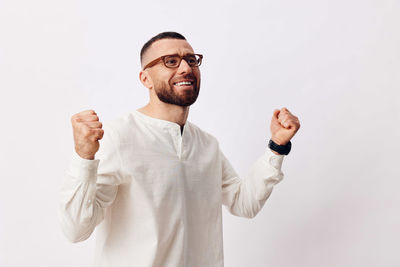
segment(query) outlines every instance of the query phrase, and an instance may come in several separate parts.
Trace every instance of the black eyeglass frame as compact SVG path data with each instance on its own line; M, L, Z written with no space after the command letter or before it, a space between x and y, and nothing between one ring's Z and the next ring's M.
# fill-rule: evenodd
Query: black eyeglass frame
M161 61L163 62L165 67L170 68L176 68L180 66L182 59L186 59L185 60L191 68L192 67L198 67L200 66L202 62L203 56L202 54L189 54L182 56L181 56L177 54L172 54L168 55L165 55L153 60L154 61L149 62L143 69L144 70L148 68L152 67L157 64ZM164 60L166 57L170 57L172 56L176 56L180 58L179 63L178 61L177 66L173 67L169 66L168 67ZM192 66L188 61L188 57L190 56L198 56L198 64Z

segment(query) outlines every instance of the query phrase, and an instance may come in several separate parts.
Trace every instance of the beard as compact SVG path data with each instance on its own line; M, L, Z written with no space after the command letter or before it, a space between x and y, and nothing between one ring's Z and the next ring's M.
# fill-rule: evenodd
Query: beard
M158 96L159 100L165 103L185 107L192 105L196 101L199 94L200 86L200 81L199 83L194 75L187 75L181 78L185 79L189 79L193 80L193 89L189 90L182 90L178 91L174 90L173 82L170 84L166 82L162 82L156 83L154 85L155 92Z

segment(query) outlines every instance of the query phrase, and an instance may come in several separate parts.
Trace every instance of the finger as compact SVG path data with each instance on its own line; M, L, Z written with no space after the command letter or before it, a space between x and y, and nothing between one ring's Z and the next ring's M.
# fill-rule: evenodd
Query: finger
M285 120L284 123L285 128L289 128L289 129L293 127L296 128L297 128L297 126L298 124L296 120L290 118L290 119Z
M273 119L278 120L279 114L280 114L280 110L279 109L275 109L273 113L273 115L272 119L275 120Z
M80 122L84 122L99 121L99 117L96 115L84 115L86 116L82 116L78 118L79 123Z
M281 113L279 114L286 115L293 115L288 109L284 107L284 108L281 109Z
M102 128L102 123L98 121L87 121L89 122L84 122L84 124L91 128Z
M102 130L100 129L96 135L97 140L98 140L102 139L104 134L104 130Z
M286 114L292 116L294 116L288 109L284 107L284 108L281 109L281 114L284 114L282 115Z
M278 117L278 120L281 125L284 125L285 121L289 120L288 119L288 114L284 113L285 112L281 110Z
M74 114L75 115L71 116L71 120L73 121L83 116L92 115L97 115L95 111L93 110L87 110Z
M83 115L96 115L97 114L94 110L90 109L91 110L86 110L78 113L78 114Z
M280 118L283 119L292 118L296 118L296 119L298 118L291 113L291 112L286 109L287 110L281 110L280 114Z
M99 121L99 119L97 115L91 115L79 116L79 114L77 114L73 116L72 115L71 120L72 124L77 124L82 122L93 121Z
M286 119L285 123L287 126L285 127L295 127L296 125L295 121L291 119L287 120Z
M285 108L283 108L279 110L275 110L278 115L277 118L277 123L284 127L285 128L289 128L289 126L287 122L290 117L290 116L287 109ZM275 115L275 112L274 113Z
M281 111L280 115L281 114L278 119L279 119L280 122L286 121L292 118L293 117L286 113L282 113Z
M285 113L283 113L281 112L282 115L278 119L282 126L285 126L283 127L288 128L290 124L289 123L292 119L292 118L289 114Z
M290 122L292 126L292 127L296 128L297 131L300 127L300 123L299 120L295 118L296 119L291 120L291 122Z
M285 113L292 114L288 108L284 107L283 106L282 111Z
M278 118L281 119L285 118L284 117L287 113L287 111L286 110L282 108L280 111L279 116Z
M100 129L96 129L92 128L89 131L90 135L89 133L88 139L92 141L96 141L100 140L103 136L104 134L104 130Z
M298 129L300 126L300 125L299 121L295 118L291 117L284 121L284 124L285 128L291 129L292 128Z
M284 121L280 122L283 127L287 129L290 129L290 125L291 126L289 122L286 120L282 120Z
M271 122L272 125L278 125L280 124L278 119L280 111L279 109L275 109L273 113L272 119Z

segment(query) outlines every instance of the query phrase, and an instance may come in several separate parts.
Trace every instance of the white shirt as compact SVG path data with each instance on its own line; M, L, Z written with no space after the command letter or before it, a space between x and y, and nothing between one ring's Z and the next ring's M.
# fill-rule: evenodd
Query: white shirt
M180 126L173 122L153 118L138 111L134 111L118 119L104 124L104 136L100 143L100 148L94 160L86 160L74 154L67 176L62 188L59 213L61 226L68 239L74 243L87 239L96 227L96 243L95 266L132 267L223 267L222 204L234 215L251 218L257 214L271 193L273 186L283 179L281 168L283 156L274 154L268 149L254 164L245 180L240 179L220 149L217 139L187 120L181 136Z

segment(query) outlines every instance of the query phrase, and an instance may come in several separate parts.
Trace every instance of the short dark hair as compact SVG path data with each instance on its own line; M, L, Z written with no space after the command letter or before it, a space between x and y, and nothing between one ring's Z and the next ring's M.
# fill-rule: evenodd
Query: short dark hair
M144 44L141 50L140 54L140 58L141 62L143 61L143 57L145 53L153 43L159 40L164 39L175 39L186 40L186 39L182 34L175 32L162 32L153 37Z

